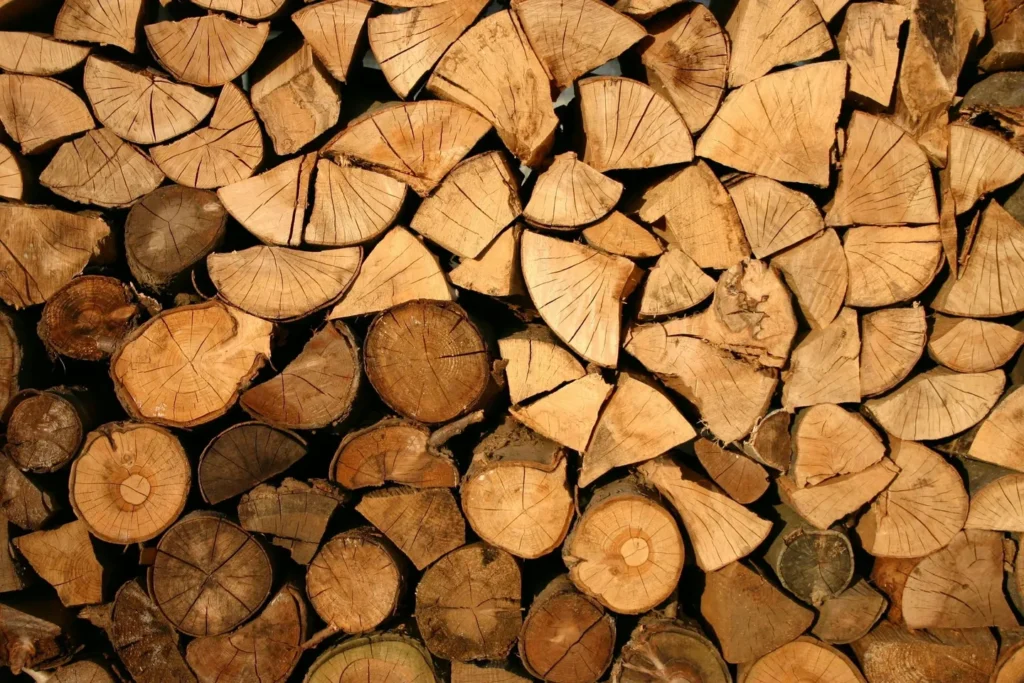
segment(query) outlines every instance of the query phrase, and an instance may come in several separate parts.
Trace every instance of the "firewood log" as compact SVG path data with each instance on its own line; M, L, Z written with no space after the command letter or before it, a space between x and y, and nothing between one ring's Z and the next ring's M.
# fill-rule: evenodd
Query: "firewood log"
M177 79L183 82L204 87L221 86L237 78L251 66L260 52L269 33L269 22L253 24L230 19L221 14L209 14L205 16L146 24L145 33L150 50L162 66ZM216 51L201 48L215 42L223 47Z
M47 489L21 472L13 462L5 455L0 455L0 514L16 526L28 530L37 530L43 527L58 510L59 504Z
M707 639L695 623L661 617L654 614L642 618L612 668L611 683L668 683L686 678L702 683L730 683L732 679L727 666L713 643Z
M62 603L68 607L101 603L103 598L104 567L97 561L86 524L80 520L49 530L37 531L15 539L13 544L32 567L44 580L55 588Z
M770 264L780 271L812 328L822 328L832 322L839 313L847 292L848 276L847 259L835 230L828 229L773 256Z
M790 469L792 454L792 442L790 433L791 413L780 409L770 412L757 422L742 445L743 452L758 462L775 470L785 473Z
M363 28L372 5L364 0L341 0L310 4L292 14L291 18L318 59L336 80L345 82L356 55L358 44Z
M515 419L542 435L564 446L580 452L585 451L598 421L601 408L612 392L613 387L605 382L599 373L591 373L527 404L510 408L509 413Z
M894 387L905 379L922 356L928 338L925 309L916 303L911 307L890 308L871 312L861 317L861 332L860 377L862 398L883 393Z
M600 173L596 168L578 160L573 151L556 156L551 165L538 177L529 201L523 209L523 217L534 226L552 230L574 230L603 218L615 207L621 196L624 185Z
M846 297L846 305L864 307L884 306L910 300L919 295L929 286L942 264L943 254L940 235L937 226L924 226L915 228L899 227L859 227L848 230L844 237L844 247L849 269L849 281Z
M232 13L241 17L255 20L273 18L287 2L283 0L193 0L193 4L206 9Z
M355 509L383 533L410 559L417 569L423 569L443 555L465 543L465 521L451 492L444 488L415 489L408 487L389 487L365 494Z
M137 39L144 17L144 0L127 0L123 2L112 0L65 0L57 16L54 28L54 37L61 40L90 42L99 44L116 46L130 53L137 52Z
M824 641L833 644L847 644L863 639L879 620L885 611L888 603L883 595L873 588L866 579L858 579L855 583L838 595L828 599L818 608L818 617L812 630L813 634Z
M741 0L733 11L726 26L732 45L729 67L729 85L733 87L741 86L767 73L777 66L810 60L832 49L833 43L822 17L812 0L800 0L790 6L783 2L760 3Z
M24 565L15 555L11 549L10 538L10 529L8 519L0 514L0 593L6 593L23 590L29 584L30 578Z
M879 435L863 417L832 404L827 403L813 406L799 412L793 425L792 433L794 457L790 471L798 487L818 484L835 476L859 472L881 460L887 451Z
M993 133L972 126L952 125L949 130L949 152L948 165L950 176L950 183L957 214L965 213L982 197L1001 187L1013 182L1024 175L1024 153Z
M780 476L776 481L780 497L802 517L818 529L826 529L842 518L855 512L870 502L890 485L901 470L888 457L859 471L834 477L812 486L798 487L792 476Z
M619 211L613 211L609 215L583 230L582 234L587 244L605 252L633 259L642 259L656 257L663 253L664 249L655 236Z
M462 259L458 266L449 271L448 276L452 284L459 287L495 297L525 296L527 292L521 271L520 256L520 243L523 230L522 225L516 224L505 229L475 259Z
M964 525L965 529L980 529L1006 531L1024 531L1024 517L1021 513L1021 497L1024 493L1024 475L1007 473L975 489L973 484L969 513Z
M843 593L852 581L854 569L854 551L846 532L838 528L816 529L802 520L795 512L785 506L777 506L776 510L780 515L782 527L765 552L765 559L772 567L782 587L802 601L817 607Z
M789 188L774 180L758 176L749 176L729 185L728 190L735 206L751 249L758 258L764 258L814 235L824 228L821 214L809 196Z
M312 153L292 158L259 175L217 189L217 196L229 213L247 230L263 242L270 245L298 246L302 244L303 229L311 179L316 163L316 155Z
M736 502L747 505L757 501L769 488L769 479L767 471L753 459L735 451L724 448L705 438L699 438L694 445L694 450L703 468L715 483L725 491Z
M53 672L47 683L115 683L115 678L104 666L96 662L88 660L79 660L60 667Z
M994 2L984 6L988 17L990 33L993 45L979 63L981 69L988 71L1019 68L1024 65L1024 27L1016 7L1011 3Z
M929 356L937 362L955 371L965 373L984 372L996 369L1008 363L1024 343L1024 333L1011 326L989 321L966 318L956 318L935 314L927 347Z
M779 680L798 680L826 676L837 683L867 683L853 662L843 652L813 638L803 636L762 657L753 663L740 665L738 681L742 683L768 683Z
M381 633L344 641L325 650L311 665L305 679L309 683L352 683L374 677L391 678L397 683L439 683L440 679L437 675L430 655L420 642L410 637L397 633Z
M69 86L59 81L43 77L3 74L0 78L0 121L9 136L18 143L23 154L37 154L48 151L62 142L80 133L93 129L95 123L86 105ZM38 106L41 101L46 106Z
M1024 460L1019 446L1018 435L1021 428L1019 419L1024 393L1017 388L1013 389L1003 397L980 425L970 445L968 453L969 457L1017 471L1024 471Z
M18 676L24 671L27 675L29 667L50 668L61 665L70 659L72 643L68 633L64 629L63 619L56 615L51 616L46 605L36 606L23 606L26 612L5 604L0 604L0 641L5 645L0 652L0 665L9 668L14 676Z
M872 632L853 643L852 647L865 674L870 681L880 683L898 683L909 680L957 680L966 683L987 683L994 669L997 656L997 644L989 629L968 629L958 630L940 629L912 632L883 620Z
M57 471L69 463L77 454L85 432L92 427L88 395L63 387L56 387L48 391L24 390L12 398L3 414L7 427L3 452L17 466L24 471L44 473Z
M6 146L0 145L0 197L15 200L23 200L29 191L33 182L28 174L28 170L24 160L17 156Z
M797 407L827 404L859 402L861 398L859 371L859 361L861 348L856 310L844 307L835 319L825 327L811 330L806 337L797 344L790 355L788 370L783 373L782 403L784 408L791 410Z
M135 295L122 281L112 277L93 275L83 275L73 279L53 294L44 307L36 332L50 352L79 360L100 361L109 357L136 326L141 311Z
M323 158L317 162L313 207L303 235L304 240L308 245L342 247L370 242L382 234L395 222L407 194L407 186L400 181L383 174L357 167L342 159L338 164ZM338 5L337 1L324 4Z
M1000 657L992 677L993 683L1007 683L1024 678L1024 647L1024 643L1019 642L1010 646L1000 653Z
M530 679L503 665L494 663L477 664L453 661L451 669L452 673L451 683L528 683Z
M395 418L386 418L369 427L348 433L342 440L330 464L331 479L349 490L382 486L388 482L420 488L441 487L452 488L458 486L460 474L450 452L443 448L437 437L427 427L411 421Z
M198 467L198 484L204 500L211 504L216 504L250 490L260 483L281 473L306 454L306 442L296 434L257 422L244 422L232 426L215 437L202 452Z
M566 383L584 377L586 373L583 367L570 352L560 346L548 327L541 325L532 325L521 331L498 341L501 357L506 362L505 373L512 403L519 404L528 399L556 388Z
M345 501L345 496L328 482L321 479L312 479L309 484L287 477L278 487L266 484L261 484L242 496L238 504L238 518L240 526L247 531L268 535L273 544L289 550L292 560L303 565L308 565L316 552L330 519L340 505Z
M0 66L5 72L39 76L53 76L73 69L82 63L90 54L92 47L60 41L51 36L29 32L3 31L0 35Z
M841 30L836 40L840 55L850 66L850 93L887 107L891 102L900 57L899 36L902 25L907 22L909 13L904 7L876 2L854 4L847 9Z
M693 259L681 249L670 247L650 270L644 284L639 314L640 318L650 318L679 313L699 305L715 292L715 281L701 270ZM586 238L587 229L583 233Z

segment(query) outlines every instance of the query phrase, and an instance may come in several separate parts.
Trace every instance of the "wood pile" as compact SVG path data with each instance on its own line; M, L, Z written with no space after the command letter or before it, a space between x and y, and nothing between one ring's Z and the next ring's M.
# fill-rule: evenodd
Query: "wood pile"
M597 683L1024 683L1024 55L1024 3L1012 0L514 0L0 0L0 679L60 683Z

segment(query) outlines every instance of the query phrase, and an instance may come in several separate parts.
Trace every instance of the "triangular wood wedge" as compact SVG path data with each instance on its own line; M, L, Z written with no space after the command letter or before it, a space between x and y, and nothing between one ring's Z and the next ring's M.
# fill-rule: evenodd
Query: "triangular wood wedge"
M788 410L823 403L855 403L861 400L859 373L859 358L861 348L857 315L853 309L844 308L829 325L811 331L794 349L791 355L788 370L783 373L782 405Z
M583 358L605 367L616 367L618 358L622 303L635 288L640 272L632 262L622 257L606 255L584 245L565 241L526 230L522 236L521 260L524 279L532 299L540 315L556 335Z
M867 401L862 405L870 416L891 435L904 440L931 440L947 438L972 427L987 415L1001 395L1005 384L1005 376L1002 370L979 373L957 373L945 368L936 368L915 376L896 390L885 396Z
M949 171L948 167L939 171L940 195L940 209L939 228L944 252L951 276L958 277L958 252L959 232L954 200L949 179ZM972 234L976 234L976 228L979 217L977 213L973 216L969 230ZM969 250L969 245L965 239L965 251Z
M371 492L363 496L356 510L381 531L421 570L443 555L465 544L465 522L452 493L447 489L440 488L420 489L405 487L394 487Z
M935 225L918 227L861 227L848 230L843 239L848 268L848 285L845 304L852 306L874 307L907 301L919 295L926 289L940 269L943 261L943 253L939 228Z
M599 171L618 169L641 169L686 162L693 160L693 143L685 122L670 102L645 83L622 77L602 76L581 80L577 86L586 141L585 161Z
M28 170L19 158L5 146L0 145L0 197L16 200L23 200L26 188L31 183L26 174Z
M346 291L358 272L361 258L361 249L357 247L310 252L271 246L255 246L241 251L211 254L207 259L209 275L219 294L225 301L249 313L271 320L289 320L303 317L323 308L337 299Z
M962 214L974 206L978 199L997 189L1013 182L1024 175L1024 153L994 133L966 125L951 125L949 131L949 146L948 165L951 186L957 214Z
M985 209L969 252L969 259L957 277L948 277L931 304L936 310L952 315L974 317L998 317L1024 311L1024 227L1000 205L993 201Z
M732 53L729 65L729 85L733 87L741 86L767 73L777 66L810 60L832 49L833 43L827 27L813 0L740 0L732 13L726 26L732 45Z
M781 271L789 288L796 298L800 308L812 328L820 328L829 324L839 312L845 299L848 281L847 259L841 243L835 231L830 228L793 247L775 255L771 261L771 266Z
M53 31L55 37L61 40L90 42L102 45L114 45L132 53L136 51L136 38L144 18L145 0L65 0L57 16Z
M368 242L378 237L394 223L407 195L407 185L391 177L355 166L342 159L340 164L321 158L317 163L313 206L303 239L309 245L326 246L349 246Z
M64 42L47 35L28 32L2 31L0 35L0 68L7 72L40 76L51 76L73 69L84 61L91 51L91 47Z
M740 665L743 683L771 683L781 680L788 681L827 680L833 683L867 683L865 679L851 659L842 652L814 638L803 636L771 652L752 663Z
M19 143L23 154L35 154L47 151L59 143L77 134L95 128L95 123L87 106L68 85L56 80L41 77L1 74L0 79L0 119L7 133L14 141Z
M1018 623L1003 593L1004 570L1003 535L997 532L980 530L967 530L957 534L947 546L922 560L911 572L904 587L902 597L902 613L908 627L914 629L927 629L947 628L962 629L992 627L1016 628Z
M861 317L861 336L860 379L862 396L873 396L889 390L905 379L921 357L927 341L927 326L924 308L919 305L910 307L886 309L872 312Z
M880 461L858 472L834 477L814 486L799 488L789 476L781 476L776 481L780 497L804 519L818 529L827 529L840 519L855 512L870 502L890 485L900 470L890 459L883 457Z
M498 341L501 358L506 361L505 373L512 403L519 404L532 397L551 390L571 381L584 377L586 373L583 367L571 353L560 345L545 325L532 325L522 331Z
M584 74L617 57L647 34L638 22L618 12L599 0L513 0L512 6L534 50L558 89L567 87Z
M821 231L824 227L822 217L813 200L806 195L769 178L750 175L727 188L735 206L751 249L758 258L764 258L795 244Z
M256 20L272 18L286 4L286 0L192 0L193 4L206 9L234 14L247 19Z
M491 127L483 118L460 104L429 100L404 104L394 103L372 111L354 120L326 145L322 153L329 157L346 157L405 183L422 196L427 196Z
M231 184L250 177L263 159L264 148L261 130L254 113L244 93L231 82L222 88L209 125L171 143L149 149L154 161L171 180L190 187L212 189Z
M548 76L512 11L501 11L485 18L471 28L449 48L434 70L427 84L427 89L440 97L461 103L478 111L495 129L510 152L528 166L540 165L551 149L558 120L554 113ZM515 102L515 107L508 107L509 102Z
M929 162L924 152L910 135L889 121L855 110L847 128L847 140L834 199L826 215L826 224L831 226L864 225L928 224L938 222L939 218L934 183Z
M402 484L420 488L444 487L453 488L459 485L460 473L450 454L433 443L431 431L424 425L398 418L385 418L369 427L349 432L342 440L330 464L330 479L351 490L382 486L388 483Z
M833 61L807 65L762 77L731 92L697 143L696 154L736 169L784 181L811 184L827 188L830 174L830 154L835 141L835 127L845 91L847 66L844 61Z
M664 250L657 238L650 232L618 211L614 211L606 217L584 230L582 234L587 244L603 251L613 254L635 259L651 258L661 255Z
M750 248L734 204L729 194L709 167L699 159L695 164L689 166L647 189L644 193L638 214L641 220L651 224L662 219L680 248L701 268L728 269L750 255Z
M670 247L667 252L660 257L654 267L649 272L644 285L639 313L640 317L655 317L679 313L700 304L715 292L716 282L700 269L692 259L681 249Z
M662 456L639 466L638 470L647 482L656 487L671 503L681 516L693 546L697 564L704 572L713 572L748 555L762 543L771 531L772 523L763 519L718 491L713 485L669 456Z
M226 209L243 227L266 244L292 246L302 245L303 228L311 178L316 162L316 153L311 153L288 160L261 174L218 189L216 193Z
M424 199L410 223L412 228L428 239L462 258L477 258L502 230L518 217L521 211L518 173L512 170L502 152L492 151L466 159L455 166L431 196Z
M96 558L87 525L80 519L49 530L43 530L24 535L13 540L13 544L41 578L54 587L63 605L69 607L101 603L103 599L103 588L105 569Z
M677 15L660 17L647 26L653 41L639 49L650 86L670 100L682 116L689 130L694 134L705 127L717 109L724 92L728 75L729 51L728 38L709 9L697 3L686 3Z
M407 98L445 52L477 18L487 4L485 0L447 0L441 2L399 13L381 14L369 19L367 32L371 49L392 89L403 99Z
M884 596L865 579L857 579L855 583L836 597L826 600L819 608L819 615L812 630L813 634L825 641L835 644L847 644L863 638L885 613L888 603Z
M606 216L617 204L623 192L623 184L602 174L587 164L578 160L574 152L567 152L555 157L553 163L538 177L528 202L523 210L523 217L533 225L558 230L572 230L594 222Z
M49 164L39 176L39 182L57 194L76 202L106 207L126 207L158 187L164 179L163 173L139 150L122 140L108 129L89 130L85 135L60 147Z
M520 243L523 227L517 224L506 229L474 259L464 259L447 274L452 284L465 289L496 297L518 296L527 294L520 267Z
M791 464L792 452L790 430L791 414L782 409L777 409L768 413L761 419L757 421L749 436L742 444L743 452L758 462L781 472L787 472Z
M415 299L426 299L442 301L453 301L452 293L435 256L414 236L407 230L399 226L391 229L373 248L366 257L352 286L327 317L333 319L378 312Z
M799 411L793 426L793 442L794 456L790 473L799 488L818 484L835 476L859 472L881 460L886 450L878 434L863 417L832 404L821 404Z
M580 452L585 451L598 420L601 408L614 388L605 382L599 374L589 374L562 387L526 405L510 407L509 412L514 418L549 439Z
M309 4L292 14L291 18L319 60L335 79L345 82L355 55L365 22L373 4L362 0L333 0Z
M970 509L964 527L968 529L980 529L1013 532L1024 532L1024 474L1009 474L997 478L974 492L970 501Z
M768 474L764 467L752 459L740 453L723 448L708 439L699 438L694 445L694 451L706 472L732 499L741 504L748 505L759 499L767 490L769 486Z
M282 473L307 454L306 442L295 433L274 428L259 422L243 422L235 424L214 437L202 452L197 469L199 489L204 501L210 504L217 504L246 492L261 483L269 480Z
M266 22L255 24L232 20L220 14L209 14L205 16L188 18L178 21L166 21L145 25L145 32L151 51L163 67L180 81L204 87L221 86L237 78L252 65L267 39L270 25ZM219 44L220 50L211 50L209 46Z
M900 58L899 37L901 26L908 20L908 11L902 5L878 2L854 3L846 12L842 28L836 40L841 58L848 62L850 69L849 89L851 94L865 98L887 108L890 104Z
M1017 471L1024 472L1024 391L1016 387L1006 395L992 411L978 429L968 452L969 457Z
M578 485L584 487L612 469L652 459L696 437L694 429L660 390L626 373L621 373L618 379L615 391L601 414L582 460Z
M958 372L984 372L998 368L1006 364L1024 343L1024 333L1008 325L969 318L954 318L935 313L932 332L927 345L929 356L938 363Z

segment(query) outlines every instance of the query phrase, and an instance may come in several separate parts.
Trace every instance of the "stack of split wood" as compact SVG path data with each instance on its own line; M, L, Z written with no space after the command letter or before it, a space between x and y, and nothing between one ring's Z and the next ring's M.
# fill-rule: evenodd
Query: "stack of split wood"
M317 0L0 0L0 679L63 683L524 683L1022 683L1024 672L1024 221L1024 4L1019 0L713 0L710 5L674 0Z

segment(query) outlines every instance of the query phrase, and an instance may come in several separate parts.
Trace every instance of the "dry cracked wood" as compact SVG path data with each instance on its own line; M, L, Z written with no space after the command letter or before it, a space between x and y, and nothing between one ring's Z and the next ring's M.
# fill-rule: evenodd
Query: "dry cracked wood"
M837 596L827 600L819 607L819 614L812 631L815 636L833 644L847 644L863 638L881 618L889 604L884 596L865 579L859 579L850 587Z
M530 224L553 230L573 230L603 218L616 206L623 192L623 185L599 172L585 162L580 162L574 152L567 152L555 157L553 163L538 177L528 202L523 210L523 216Z
M525 677L515 668L500 663L481 663L477 664L452 661L452 683L528 683L529 679Z
M765 655L752 664L745 664L740 667L742 683L771 683L784 680L828 680L837 683L866 683L866 680L851 660L839 650L813 638L803 636Z
M840 519L857 511L889 486L901 469L888 458L884 458L858 472L836 476L816 485L799 488L791 477L781 476L776 481L780 497L802 517L818 529L827 529Z
M144 31L151 51L163 67L180 81L204 87L221 86L237 78L253 64L268 37L270 23L249 24L245 22L232 20L220 14L209 14L205 16L147 24ZM215 43L222 49L215 51L208 48Z
M506 362L505 373L512 403L519 404L525 400L558 387L567 382L582 378L585 374L584 368L572 354L560 345L546 326L534 325L498 341L501 356Z
M363 0L332 0L308 5L292 14L291 18L319 60L335 79L345 83L355 57L359 41L372 4Z
M257 20L270 18L277 14L286 3L286 0L191 0L193 4L206 9L231 13L247 19Z
M306 442L294 433L277 429L259 422L242 422L228 428L212 439L202 453L198 467L199 488L204 500L211 504L216 504L245 492L265 481L280 474L306 454Z
M650 232L620 212L615 211L584 230L582 234L587 244L608 253L634 259L652 258L661 255L664 250L657 238Z
M24 199L26 194L30 189L32 181L28 174L27 164L7 147L0 144L0 197L18 201Z
M845 299L848 282L848 270L846 256L835 230L830 228L774 256L771 261L771 265L781 271L801 310L812 328L822 328L831 323L839 312Z
M229 213L247 230L263 242L271 245L298 246L302 244L303 228L311 178L316 162L316 153L311 153L292 158L258 175L224 186L217 190L218 197Z
M464 259L448 273L451 283L459 287L495 297L525 296L527 293L520 266L520 245L523 226L516 224L506 229L474 259Z
M1022 419L1024 415L1024 392L1016 387L1000 401L981 424L971 444L968 455L972 458L1018 471L1024 472L1024 433Z
M729 19L726 29L731 39L732 52L729 64L729 86L736 87L744 85L767 73L777 66L808 61L832 49L832 39L814 0L740 0Z
M307 483L288 477L277 487L266 484L259 485L243 496L238 503L237 513L240 526L247 531L268 535L272 544L288 550L292 560L301 565L308 565L317 551L331 517L345 500L344 495L324 479L312 479Z
M970 503L970 508L964 528L1019 532L1024 531L1024 474L1007 474L997 478L974 491Z
M949 131L949 143L948 166L950 177L950 185L957 215L966 212L982 197L997 189L1013 182L1024 175L1024 153L994 133L966 125L951 125Z
M134 292L119 279L100 275L83 275L74 278L55 293L45 305L36 332L50 352L81 360L102 360L108 358L137 323L140 310Z
M62 82L42 77L2 74L0 78L0 121L8 135L19 144L22 154L36 154L47 151L64 140L95 127L95 123L84 101L68 86Z
M887 620L883 621L868 634L851 644L862 668L870 680L882 683L897 683L901 681L927 681L948 678L966 683L988 683L996 662L998 645L989 629L946 630L942 629L912 632Z
M783 385L782 402L785 409L829 403L857 403L861 398L859 371L859 360L861 347L856 311L845 307L829 325L811 331L793 350L790 356L788 370L783 373Z
M343 160L338 164L324 158L317 161L313 207L303 235L304 242L310 245L340 247L366 243L378 237L394 223L407 195L407 185L391 177L355 166Z
M383 486L387 482L423 488L438 487L458 487L460 475L451 454L441 447L426 426L400 418L385 418L371 426L348 433L342 440L330 464L330 478L349 490Z
M877 433L863 417L833 404L819 404L799 412L793 426L793 443L794 457L790 473L799 488L818 484L835 476L858 472L880 461L886 452L885 446Z
M669 619L656 614L643 617L632 633L630 639L623 647L614 665L611 678L615 683L665 683L694 676L702 683L731 683L731 675L727 666L713 643L705 637L699 626L687 620Z
M879 227L871 226L852 228L845 233L843 245L847 260L849 279L845 303L850 306L869 307L883 306L910 300L922 293L931 283L943 264L943 254L940 233L936 224L918 227Z
M1018 69L1024 66L1024 21L1022 21L1021 4L1015 0L1003 0L996 2L991 2L985 5L993 46L979 62L980 69L991 72L1007 69Z
M0 455L0 513L14 525L27 530L40 530L58 510L58 504L49 493L20 471L14 463L5 455Z
M810 197L771 179L759 176L749 176L727 187L750 246L757 258L764 258L804 240L822 231L824 226L821 214Z
M508 412L517 420L544 436L579 452L585 451L599 417L599 412L613 389L597 372L572 382L528 404L511 407Z
M900 55L898 40L901 27L908 19L908 10L900 5L877 2L854 3L846 12L842 28L837 38L838 47L841 58L848 62L850 70L849 93L871 100L885 108L891 103Z
M365 494L355 509L384 534L410 559L417 569L421 570L446 553L465 543L465 523L452 492L443 488L417 489L406 487L389 487Z
M989 321L966 318L955 318L935 313L932 331L927 345L929 356L937 362L955 371L968 373L989 371L1006 365L1024 343L1024 333L1008 325Z
M130 53L136 52L137 35L144 19L145 0L65 0L57 16L53 31L54 37L61 40L90 42L102 45L112 45L123 49Z
M51 76L71 70L82 63L90 53L91 47L64 42L47 35L27 32L3 31L0 35L0 68L7 72L39 76Z
M27 389L13 396L3 414L7 426L7 442L3 451L21 470L28 472L47 473L59 471L72 460L81 446L84 431L90 424L90 419L87 394L83 391L78 393L65 387L56 387L47 391Z
M639 314L641 318L651 318L679 313L700 304L714 293L716 282L700 269L694 261L681 249L670 247L658 260L650 270L644 284Z
M398 633L383 633L348 640L327 649L313 662L306 676L307 683L358 683L377 676L384 680L391 677L396 683L436 683L440 680L435 672L430 655L419 641Z
M78 660L72 663L64 665L53 671L52 677L47 680L53 683L115 683L115 679L103 665L91 660Z
M694 451L707 474L735 501L744 505L749 505L762 497L769 487L768 474L764 467L751 458L735 451L726 449L707 439L701 438L694 443Z
M861 317L861 335L860 380L862 397L873 396L889 390L905 379L921 357L927 341L927 325L924 308L916 304L910 307L892 308L871 312Z
M14 540L14 545L38 574L55 588L62 603L68 607L100 603L103 597L103 566L97 561L86 524L79 519L51 530L39 531L21 536Z

